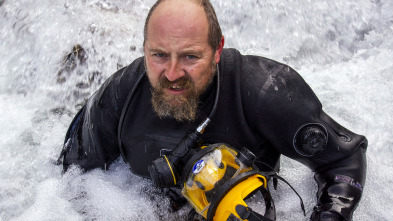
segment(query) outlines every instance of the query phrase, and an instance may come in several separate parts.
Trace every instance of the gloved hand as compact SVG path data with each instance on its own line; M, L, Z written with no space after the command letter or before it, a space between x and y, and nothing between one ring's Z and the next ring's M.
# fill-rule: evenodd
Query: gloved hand
M310 221L345 221L345 219L343 217L336 213L328 211L322 211L319 206L315 206L317 207L314 207L314 211L311 216L310 219Z

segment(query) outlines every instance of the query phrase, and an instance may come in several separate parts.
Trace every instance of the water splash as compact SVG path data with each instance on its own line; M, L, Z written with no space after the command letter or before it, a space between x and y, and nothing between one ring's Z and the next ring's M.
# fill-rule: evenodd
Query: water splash
M186 207L175 213L169 212L169 201L147 180L132 175L125 164L119 160L107 171L96 170L82 175L76 168L61 177L61 167L53 164L59 154L66 130L80 104L93 93L112 73L142 55L142 30L146 13L155 0L63 0L21 1L0 0L0 129L0 220L133 220L172 220L183 219L190 208ZM299 70L323 103L325 111L345 126L368 137L370 145L368 152L368 177L363 200L354 216L354 220L389 220L393 213L390 209L392 200L389 184L393 179L392 170L393 92L391 88L393 68L393 5L391 1L350 0L343 2L298 0L289 2L285 1L250 0L244 1L220 0L213 2L226 39L226 46L238 48L242 53L262 55L289 64ZM284 158L281 174L299 191L306 203L308 217L315 203L316 187L310 171L301 164ZM279 185L278 190L273 192L280 220L306 220L299 208L297 197L283 185ZM64 61L77 44L85 50L85 61L75 61L75 67L64 74L64 82L58 82L60 71L64 69Z

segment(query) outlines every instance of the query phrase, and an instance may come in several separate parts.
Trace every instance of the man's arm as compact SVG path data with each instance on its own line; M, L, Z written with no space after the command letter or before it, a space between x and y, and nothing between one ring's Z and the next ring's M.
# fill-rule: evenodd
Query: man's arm
M318 184L318 204L314 207L314 211L311 217L311 220L336 220L331 217L336 217L339 213L342 217L335 219L338 220L351 220L353 213L357 206L361 198L366 178L366 159L367 139L352 132L342 127L322 111L321 118L325 124L329 126L329 134L334 137L329 145L331 149L326 151L326 158L331 162L322 164L315 169L315 178ZM348 152L347 156L340 156L342 152ZM331 148L336 145L336 149Z
M319 186L318 197L318 203L312 215L312 220L351 220L352 215L360 200L362 193L366 175L366 159L365 154L367 146L367 141L365 137L354 133L341 126L333 120L322 110L322 106L317 97L297 72L287 66L268 59L261 58L254 60L248 57L248 61L253 61L253 67L248 70L259 70L260 74L253 74L253 81L258 82L255 116L258 116L254 122L262 135L281 153L306 165L315 172L315 178Z
M117 147L117 130L116 132L119 117L115 110L116 105L112 105L116 103L115 94L115 79L119 77L119 73L116 73L104 83L96 93L91 97L74 118L67 132L62 152L63 158L63 168L65 172L71 164L77 165L86 171L91 169L98 168L106 169L109 164L119 156L119 150Z
M118 71L107 80L100 88L87 102L74 118L67 132L62 152L60 158L63 158L63 168L65 172L70 165L76 165L82 168L84 171L96 168L106 169L113 161L119 157L120 153L118 142L118 126L121 113L127 96L135 81L139 73L144 71L143 64L143 59L139 58L130 65Z

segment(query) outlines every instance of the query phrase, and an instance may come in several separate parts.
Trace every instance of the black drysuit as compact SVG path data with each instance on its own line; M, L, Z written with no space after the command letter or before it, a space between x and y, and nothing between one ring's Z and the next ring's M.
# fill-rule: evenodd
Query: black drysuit
M220 73L220 92L217 105L217 111L202 136L205 143L226 143L238 148L247 147L257 156L257 160L264 163L257 163L261 170L266 170L265 164L277 167L281 154L303 163L315 172L315 178L319 185L318 202L312 218L323 220L323 214L339 214L349 221L361 197L366 175L366 155L367 141L365 137L356 134L339 125L322 110L322 106L314 93L297 72L287 66L266 58L255 56L243 56L235 49L224 49L218 66ZM181 138L193 130L209 115L214 103L217 87L217 76L201 97L196 120L190 123L178 122L171 118L159 119L152 110L150 85L146 76L143 58L138 58L132 64L114 73L88 101L75 117L67 133L64 148L62 152L64 170L74 163L86 170L99 167L105 169L112 162L121 155L125 161L129 163L132 172L145 177L149 177L147 168L151 161L174 148Z

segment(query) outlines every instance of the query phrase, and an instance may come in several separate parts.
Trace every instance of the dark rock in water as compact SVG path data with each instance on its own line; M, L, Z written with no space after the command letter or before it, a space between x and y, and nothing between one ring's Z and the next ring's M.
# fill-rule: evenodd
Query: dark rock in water
M75 68L76 66L76 64L77 60L80 64L84 64L87 59L86 53L84 49L78 44L74 46L71 53L67 55L65 59L64 58L64 62L66 66L66 68L71 69Z
M85 50L78 44L72 48L72 52L65 56L62 62L62 67L60 71L58 73L57 82L59 83L63 83L65 82L67 77L78 65L82 65L86 63L87 57Z
M2 6L5 1L6 0L0 0L0 6Z
M57 74L57 84L64 84L67 80L67 87L70 87L66 96L66 99L72 101L77 107L81 106L85 103L87 98L91 96L92 90L91 88L102 83L103 79L102 72L93 70L92 71L90 65L99 66L99 64L91 62L88 55L90 51L85 49L78 44L73 47L71 52L64 56L61 63L60 69ZM93 49L93 57L95 53Z
M60 70L57 75L57 83L64 83L72 75L76 75L80 76L88 74L88 82L83 81L76 84L76 88L83 89L89 88L94 81L100 81L101 72L97 71L87 72L86 74L85 70L88 70L88 66L87 61L88 57L86 52L84 48L83 48L78 44L73 47L71 52L64 57L62 61L62 66Z

